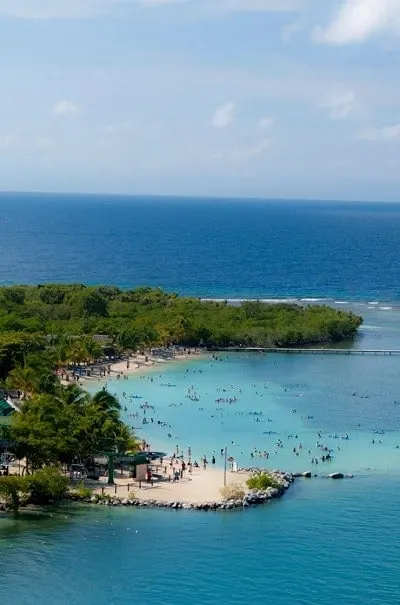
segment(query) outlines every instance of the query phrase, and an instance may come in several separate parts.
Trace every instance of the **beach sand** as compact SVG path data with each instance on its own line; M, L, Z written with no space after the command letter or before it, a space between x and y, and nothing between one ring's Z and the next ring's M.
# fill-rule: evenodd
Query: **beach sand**
M206 352L196 349L187 349L186 352L181 351L177 351L174 358L168 359L162 358L148 354L133 354L127 359L120 360L114 363L110 363L110 374L100 377L98 373L94 372L91 376L81 376L77 382L84 387L96 383L103 384L111 380L117 379L136 374L141 374L162 369L171 364L203 358L207 356ZM61 380L62 384L66 385L74 382L71 376L69 381ZM129 367L126 366L129 360ZM106 366L103 363L103 368Z
M176 482L163 481L159 482L155 481L153 487L149 484L143 482L141 490L136 480L125 477L116 477L115 480L117 497L128 498L130 493L136 499L145 500L154 499L161 502L168 502L177 501L189 503L221 502L223 498L220 491L224 484L224 469L211 468L206 470L194 468L192 474L185 472L184 479ZM233 484L240 484L244 486L249 476L246 472L233 473L228 470L226 480L227 485ZM103 487L105 494L115 495L115 486L108 486L106 477L94 492L101 493Z

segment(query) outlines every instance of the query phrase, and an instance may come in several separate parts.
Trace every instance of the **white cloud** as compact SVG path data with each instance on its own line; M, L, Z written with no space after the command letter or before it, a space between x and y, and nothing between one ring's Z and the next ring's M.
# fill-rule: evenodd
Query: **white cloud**
M86 18L98 15L105 11L108 0L0 0L0 16L5 16L23 19L67 19Z
M54 105L53 110L54 114L62 116L75 115L79 113L79 108L74 102L66 100L61 100Z
M220 8L220 10L231 11L254 12L295 12L304 10L308 4L309 0L218 0L212 0L212 1L216 8Z
M275 121L275 119L271 117L265 117L261 119L260 119L258 123L258 128L261 130L269 130L273 125Z
M290 12L303 10L310 0L0 0L0 16L32 20L79 19L93 18L104 15L110 15L115 13L124 6L152 8L160 8L171 5L187 4L197 10L200 4L208 12L215 13L239 11L248 12Z
M222 161L226 161L230 163L245 163L256 157L261 155L270 147L271 143L271 139L265 138L260 142L255 145L247 147L236 147L229 150L225 152L221 152L217 153L212 156L212 160L220 162Z
M5 16L23 19L47 20L64 19L83 19L112 14L124 5L128 5L161 6L190 0L0 0L0 16Z
M231 158L233 162L238 163L246 162L253 158L258 156L262 154L270 147L271 143L271 139L264 139L256 145L251 147L234 149L230 152Z
M235 120L234 112L236 107L235 103L229 102L217 108L214 114L212 119L212 123L215 128L225 128L231 125Z
M381 128L374 128L368 129L360 133L357 138L373 142L386 141L400 141L400 124L393 125Z
M316 41L323 43L337 45L341 45L364 42L369 37L381 32L399 25L400 21L400 0L345 0L342 5L333 21L325 28L318 27L314 32L314 37Z
M323 107L327 108L329 111L329 117L335 120L346 119L359 108L358 104L356 100L355 94L351 91L346 92L341 94L333 97L323 103Z
M175 4L180 4L189 2L191 0L136 0L138 3L143 5L147 7L158 7L170 5Z
M297 21L290 23L283 28L282 31L282 41L285 43L289 43L294 37L297 33L303 29L304 25L305 24L301 21Z

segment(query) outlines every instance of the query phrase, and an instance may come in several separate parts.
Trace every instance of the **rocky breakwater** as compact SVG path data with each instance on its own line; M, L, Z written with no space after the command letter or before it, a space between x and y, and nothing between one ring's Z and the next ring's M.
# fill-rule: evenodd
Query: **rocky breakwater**
M307 471L303 472L298 472L293 475L296 478L302 477L305 478L310 478L314 477L315 478L319 477L331 479L335 479L354 478L354 474L345 474L341 472L334 472L327 475L319 475L316 473L311 472L313 471Z
M143 508L152 508L181 510L214 511L241 510L250 508L254 506L268 503L283 496L294 481L294 477L292 474L276 471L267 473L272 480L273 486L266 487L265 489L243 489L243 493L239 493L230 497L223 498L217 501L194 502L174 501L166 501L154 499L146 499L133 497L123 498L115 496L96 494L86 498L80 498L75 494L70 495L70 499L90 504L108 506L117 506ZM244 472L252 476L256 476L262 472L261 469L240 469L240 472Z

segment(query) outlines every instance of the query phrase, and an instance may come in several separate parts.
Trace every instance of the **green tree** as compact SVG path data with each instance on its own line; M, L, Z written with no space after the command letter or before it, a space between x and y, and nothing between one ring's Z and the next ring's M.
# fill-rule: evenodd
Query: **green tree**
M10 507L14 516L18 516L21 502L21 495L24 494L26 495L28 491L28 485L24 478L15 476L2 476L0 479L0 495L5 499L6 505Z
M58 501L64 498L68 490L68 480L66 476L61 475L58 468L49 467L37 471L31 476L27 478L26 483L30 493L29 501L33 504L42 505Z

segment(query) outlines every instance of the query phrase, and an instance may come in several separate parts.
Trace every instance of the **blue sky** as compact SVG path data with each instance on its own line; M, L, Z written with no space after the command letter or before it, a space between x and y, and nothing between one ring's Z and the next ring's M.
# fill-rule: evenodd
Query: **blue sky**
M104 192L378 200L400 200L400 0L0 0L0 83L0 187L4 190Z

